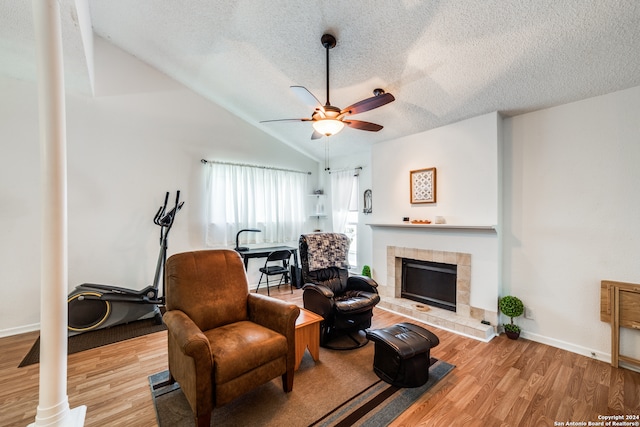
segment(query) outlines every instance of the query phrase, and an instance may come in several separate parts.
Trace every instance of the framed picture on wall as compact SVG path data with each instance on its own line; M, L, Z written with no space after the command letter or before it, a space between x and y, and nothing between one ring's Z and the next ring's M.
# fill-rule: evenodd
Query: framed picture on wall
M410 203L414 204L427 203L436 203L436 167L431 168L428 168L410 171Z
M364 193L364 204L363 213L368 214L372 213L372 191L371 189L367 189Z

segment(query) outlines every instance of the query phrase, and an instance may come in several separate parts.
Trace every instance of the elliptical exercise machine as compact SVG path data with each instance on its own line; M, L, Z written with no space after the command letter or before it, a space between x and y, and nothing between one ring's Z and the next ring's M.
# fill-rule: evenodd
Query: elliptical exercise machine
M170 192L166 193L164 203L157 212L154 218L154 223L160 227L160 250L157 262L153 285L148 286L141 290L135 290L108 285L85 283L77 286L68 296L68 332L69 336L139 320L153 318L158 325L162 323L162 315L158 305L164 305L164 296L165 286L163 274L167 256L167 246L168 236L178 211L182 208L184 202L180 202L180 191L176 192L175 206L167 213L166 210ZM162 279L162 295L159 294L159 287Z

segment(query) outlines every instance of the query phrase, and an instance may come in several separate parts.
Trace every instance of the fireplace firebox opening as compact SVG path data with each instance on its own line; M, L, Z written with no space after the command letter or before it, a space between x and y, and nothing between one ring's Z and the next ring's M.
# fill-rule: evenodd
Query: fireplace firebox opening
M457 272L457 265L428 261L402 258L402 275L401 296L411 300L451 311L456 312L456 294Z

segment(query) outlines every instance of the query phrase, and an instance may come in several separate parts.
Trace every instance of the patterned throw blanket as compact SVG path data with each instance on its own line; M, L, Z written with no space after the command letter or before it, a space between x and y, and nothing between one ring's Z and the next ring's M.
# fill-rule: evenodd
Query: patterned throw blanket
M314 271L329 267L349 268L348 259L348 254L350 243L349 239L346 235L337 233L315 233L303 235L307 242L307 249L309 268L310 271Z

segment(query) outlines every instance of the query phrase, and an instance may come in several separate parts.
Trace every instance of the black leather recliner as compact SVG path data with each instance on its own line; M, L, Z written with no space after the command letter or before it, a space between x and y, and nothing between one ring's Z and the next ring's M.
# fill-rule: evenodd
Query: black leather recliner
M314 233L300 236L299 243L303 289L304 308L314 312L322 316L320 343L323 347L343 349L359 348L369 341L362 331L370 327L374 306L379 303L380 299L377 289L377 283L369 277L357 275L349 277L347 260L350 241L346 235L338 233ZM351 340L340 340L336 338L346 336Z

